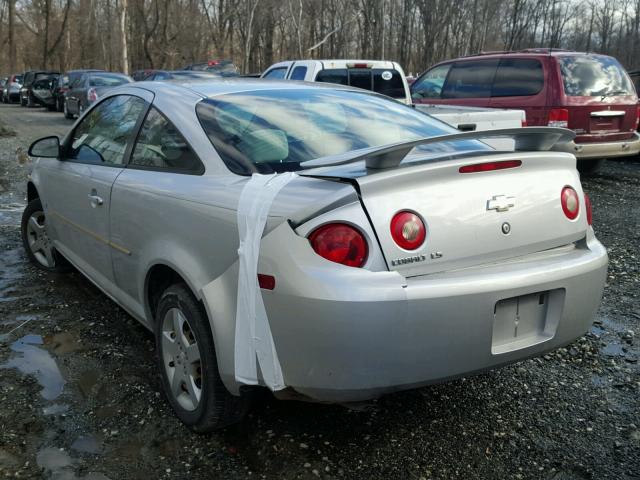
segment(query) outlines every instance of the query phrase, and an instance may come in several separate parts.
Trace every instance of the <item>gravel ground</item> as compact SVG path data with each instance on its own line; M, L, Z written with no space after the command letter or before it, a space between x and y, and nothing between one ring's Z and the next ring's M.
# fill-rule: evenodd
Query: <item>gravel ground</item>
M640 161L608 162L600 174L583 182L594 204L594 221L599 239L609 248L611 263L604 299L591 331L563 350L489 373L423 389L391 395L357 408L277 401L265 393L244 423L212 435L196 436L179 423L161 397L152 336L78 273L60 276L43 273L28 265L20 243L18 221L24 201L26 167L16 162L16 151L37 137L64 132L71 124L60 115L0 104L0 122L15 129L17 135L0 137L0 477L24 478L89 479L186 478L305 478L430 479L471 478L619 479L640 478L640 327L640 235Z

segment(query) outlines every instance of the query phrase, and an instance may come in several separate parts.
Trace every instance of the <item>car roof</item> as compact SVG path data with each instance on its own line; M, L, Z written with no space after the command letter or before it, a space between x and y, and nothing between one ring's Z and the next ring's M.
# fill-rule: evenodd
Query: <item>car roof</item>
M311 60L296 59L292 60L288 60L279 62L272 65L269 67L284 66L299 62L315 62L322 63L325 68L347 68L347 64L360 63L372 64L372 68L394 68L395 62L391 61L381 60L353 59L313 59Z
M335 84L311 82L297 82L237 77L230 78L224 77L215 77L213 78L198 78L168 82L160 82L148 81L136 82L136 86L158 93L165 91L180 89L187 89L205 98L213 97L225 94L256 91L320 89L335 90L347 90L370 94L371 92L352 87Z

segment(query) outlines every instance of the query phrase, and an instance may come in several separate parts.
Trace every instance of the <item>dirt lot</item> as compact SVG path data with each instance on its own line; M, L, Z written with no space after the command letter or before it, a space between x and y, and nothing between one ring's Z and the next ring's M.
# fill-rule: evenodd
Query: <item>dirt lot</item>
M151 335L78 273L60 276L41 273L27 263L19 238L19 220L24 201L26 167L16 162L16 151L37 137L63 133L72 125L59 114L0 104L0 122L18 133L0 138L0 477L73 479L200 478L399 478L403 479L496 478L595 479L640 478L640 296L640 161L609 162L599 175L584 182L594 204L594 221L598 236L609 249L611 265L603 304L590 332L565 349L494 372L420 390L388 396L357 409L277 401L264 394L244 423L220 433L204 436L194 435L177 421L162 398L153 358L154 349Z

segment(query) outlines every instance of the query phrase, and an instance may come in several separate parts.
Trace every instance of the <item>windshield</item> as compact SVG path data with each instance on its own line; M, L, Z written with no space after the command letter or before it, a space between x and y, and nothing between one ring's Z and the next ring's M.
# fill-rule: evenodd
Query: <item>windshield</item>
M559 60L566 96L602 96L635 95L635 90L628 76L616 59L604 56L583 56L560 56Z
M112 87L124 84L125 83L129 83L130 81L129 77L121 76L107 75L95 76L95 75L90 77L89 84L94 87Z
M207 135L225 163L233 172L244 175L254 172L267 173L300 170L300 162L368 147L384 145L459 132L447 125L409 107L375 95L345 90L319 89L307 89L258 91L229 94L202 101L196 108L197 115ZM476 141L461 141L417 147L419 151L444 153L490 149L486 145Z

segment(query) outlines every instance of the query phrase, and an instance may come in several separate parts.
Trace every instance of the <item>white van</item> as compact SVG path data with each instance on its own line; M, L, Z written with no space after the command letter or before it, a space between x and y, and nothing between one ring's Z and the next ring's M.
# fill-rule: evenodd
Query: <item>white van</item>
M363 60L295 60L279 62L269 67L260 77L267 79L281 79L332 83L351 86L370 90L393 98L408 105L412 103L409 87L403 70L398 63L389 61Z

